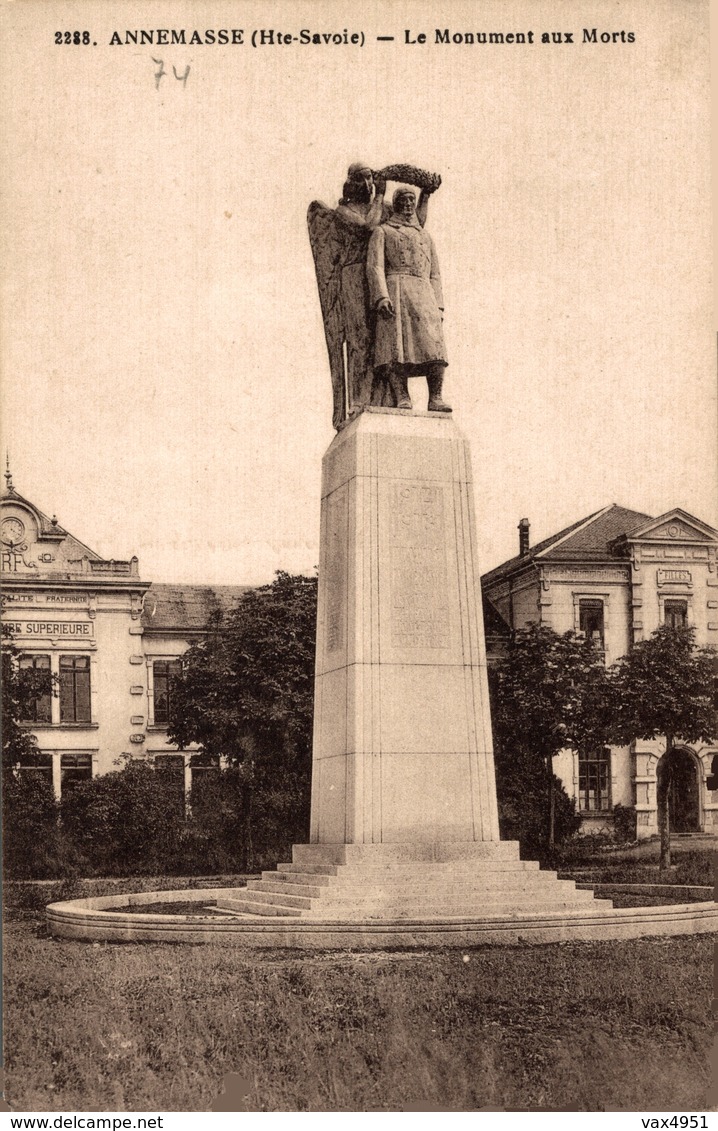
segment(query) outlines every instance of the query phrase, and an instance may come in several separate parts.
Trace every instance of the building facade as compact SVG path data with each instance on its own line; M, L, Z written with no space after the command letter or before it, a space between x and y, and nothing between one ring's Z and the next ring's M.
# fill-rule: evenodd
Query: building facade
M23 770L51 779L57 797L78 781L118 769L126 757L149 760L173 773L188 791L195 777L211 768L195 750L180 752L166 738L172 675L177 671L180 656L201 633L213 611L231 609L246 586L180 586L149 583L140 578L137 557L126 560L104 560L15 490L9 471L0 505L2 588L2 621L20 652L19 665L48 670L54 674L56 693L36 699L27 726L37 737L37 754Z
M613 663L662 624L695 626L697 645L718 648L718 532L679 508L656 518L612 504L531 547L527 518L519 523L519 554L482 577L489 652L500 655L502 636L533 623L547 625L560 634L572 630L592 638L603 651L607 665ZM580 755L567 749L556 758L554 768L580 812L584 831L611 828L614 805L635 806L639 838L657 834L656 767L664 749L659 741L634 743L630 748L608 747ZM674 831L718 833L718 791L709 791L706 782L718 745L682 743L670 799Z
M19 664L51 671L57 693L37 699L26 725L37 737L37 753L22 770L48 777L58 797L76 782L118 769L126 758L146 760L172 774L184 792L214 765L192 748L180 753L167 739L172 678L186 649L201 636L212 612L231 610L248 587L163 584L141 580L137 558L105 560L15 490L9 471L0 504L2 620L20 652ZM612 504L531 547L527 519L519 524L519 554L482 577L488 662L499 656L512 631L540 622L560 633L572 630L593 637L610 665L661 624L694 625L697 645L718 648L718 532L679 508L656 518ZM656 834L656 767L663 752L660 742L638 742L627 748L604 748L587 755L564 750L555 760L555 770L582 816L584 830L610 829L615 805L635 806L639 838ZM671 801L674 830L718 833L718 791L708 791L707 780L718 744L683 744Z

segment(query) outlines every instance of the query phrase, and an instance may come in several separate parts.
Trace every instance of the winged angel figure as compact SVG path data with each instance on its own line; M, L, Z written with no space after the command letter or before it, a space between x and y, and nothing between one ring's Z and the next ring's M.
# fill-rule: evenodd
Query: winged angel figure
M366 269L368 243L373 230L387 219L392 211L384 202L387 181L411 184L421 189L416 215L422 228L426 219L429 197L441 184L441 176L404 164L391 165L377 172L362 164L350 165L339 206L333 209L318 201L311 202L308 211L308 228L315 266L329 359L333 394L333 425L337 429L343 421L369 404L393 406L397 402L386 380L374 377L373 350L376 316L370 309Z

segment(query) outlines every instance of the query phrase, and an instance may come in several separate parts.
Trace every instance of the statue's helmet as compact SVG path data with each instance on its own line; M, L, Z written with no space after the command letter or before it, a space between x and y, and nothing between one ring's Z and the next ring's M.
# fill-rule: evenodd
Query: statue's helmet
M373 171L364 163L354 163L348 167L347 178L343 186L343 195L340 203L355 203L365 205L370 204L374 191L374 184Z
M409 186L404 185L398 187L395 191L392 198L392 207L396 209L401 198L408 196L410 196L416 204L416 192Z
M358 162L350 165L348 169L347 178L349 181L353 181L373 179L373 173L370 167L366 163Z

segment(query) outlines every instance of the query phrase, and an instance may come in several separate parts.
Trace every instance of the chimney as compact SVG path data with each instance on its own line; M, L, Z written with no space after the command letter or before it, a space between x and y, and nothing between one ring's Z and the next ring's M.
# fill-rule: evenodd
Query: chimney
M518 524L519 536L519 550L520 556L524 556L528 554L529 550L529 533L530 523L528 518L522 518Z

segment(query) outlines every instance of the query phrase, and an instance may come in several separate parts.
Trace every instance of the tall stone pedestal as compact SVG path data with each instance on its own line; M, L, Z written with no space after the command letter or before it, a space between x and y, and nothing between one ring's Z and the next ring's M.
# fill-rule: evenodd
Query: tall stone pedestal
M469 449L451 416L371 408L349 422L337 435L324 456L323 471L311 834L312 844L428 843L499 840Z

